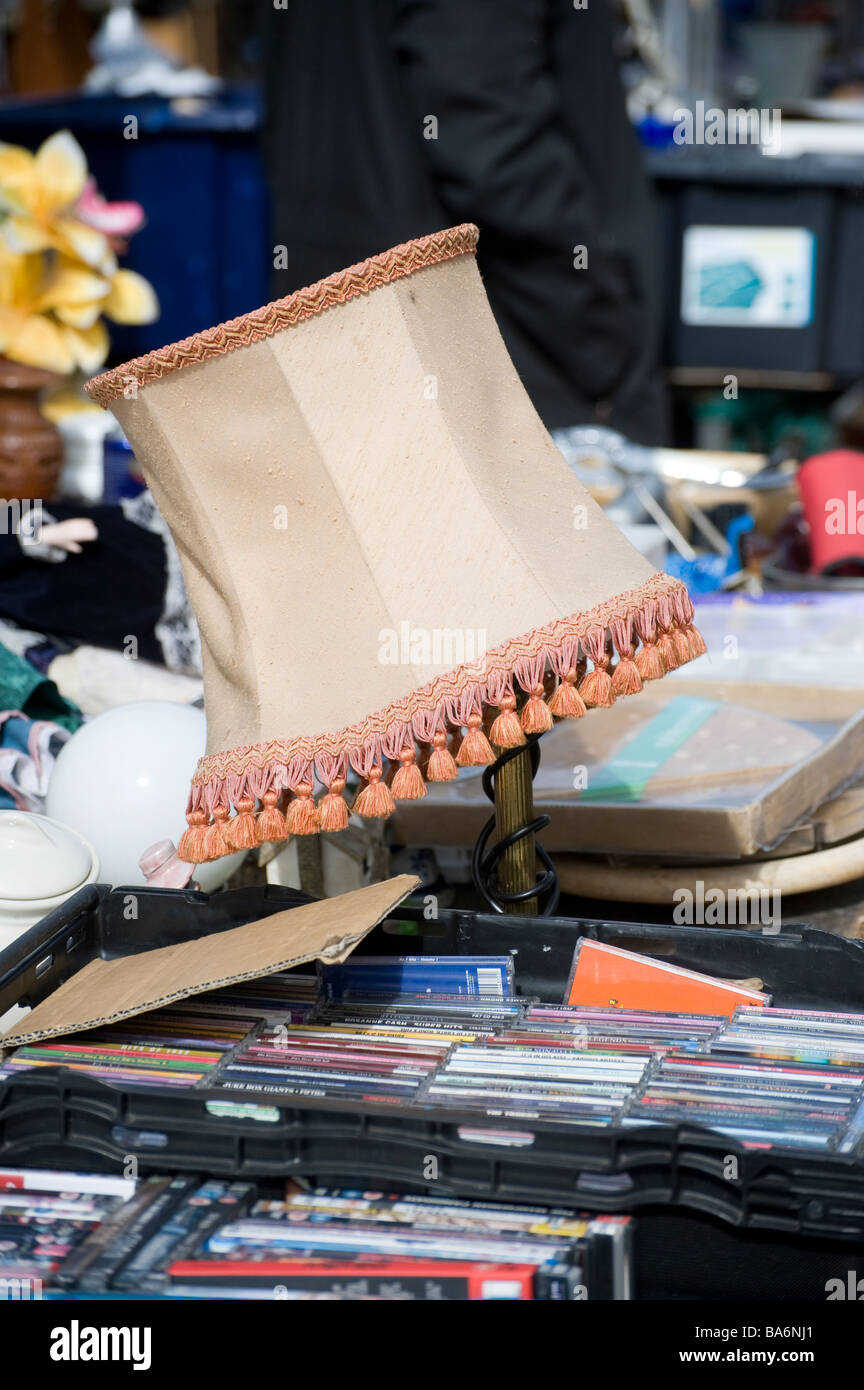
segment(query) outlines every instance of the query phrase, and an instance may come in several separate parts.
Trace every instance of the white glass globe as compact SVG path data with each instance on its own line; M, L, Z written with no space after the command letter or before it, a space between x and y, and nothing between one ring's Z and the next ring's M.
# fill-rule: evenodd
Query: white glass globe
M55 763L47 792L46 815L78 831L94 846L100 862L100 880L114 885L141 884L145 881L138 864L139 856L155 841L169 837L176 845L186 826L185 809L191 776L205 750L206 722L201 709L165 701L143 701L120 706L101 714L81 727L63 747ZM241 852L197 868L194 877L205 891L211 891L225 882L241 861Z

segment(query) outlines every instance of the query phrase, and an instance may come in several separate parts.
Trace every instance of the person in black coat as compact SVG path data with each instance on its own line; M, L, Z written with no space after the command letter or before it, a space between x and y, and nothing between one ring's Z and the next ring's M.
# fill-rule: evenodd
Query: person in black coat
M478 262L501 333L537 410L550 430L591 423L610 425L642 444L664 443L665 402L655 343L652 207L636 137L630 126L615 57L611 0L589 0L586 9L569 0L280 0L261 0L260 38L265 91L265 151L272 194L275 295L280 296L397 243L468 220L481 227Z

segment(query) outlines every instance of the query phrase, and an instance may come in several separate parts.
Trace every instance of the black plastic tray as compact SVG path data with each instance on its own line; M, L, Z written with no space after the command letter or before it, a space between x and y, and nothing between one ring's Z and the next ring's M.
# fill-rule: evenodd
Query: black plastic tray
M135 1156L141 1171L173 1169L242 1175L308 1175L326 1181L390 1183L451 1194L574 1204L615 1212L668 1204L699 1211L742 1227L862 1242L864 1224L864 1155L815 1155L791 1150L749 1151L713 1131L683 1125L619 1131L478 1116L476 1111L262 1097L213 1088L182 1093L157 1085L125 1089L56 1067L0 1081L0 1163L60 1167L115 1167ZM413 923L429 951L514 953L517 986L523 993L561 999L577 937L587 935L730 978L761 976L779 1006L864 1009L864 945L804 927L771 933L559 919L508 918L447 909L427 923L420 908L402 905L362 945L367 951L406 951L405 923ZM96 886L84 889L0 956L0 1014L16 1002L35 1003L95 956L116 956L219 931L306 900L282 887L210 894Z
M761 978L779 1007L838 1008L864 1012L864 941L843 938L802 924L786 926L780 931L625 923L589 918L503 916L460 909L441 909L430 921L423 906L403 903L356 948L358 953L420 953L418 938L427 954L513 954L518 992L551 1000L562 1000L577 939L584 936L657 957L683 967L732 979ZM15 1002L36 1004L92 959L124 956L225 930L310 901L304 894L282 886L255 887L211 894L142 887L111 888L97 884L83 888L0 954L0 1015Z

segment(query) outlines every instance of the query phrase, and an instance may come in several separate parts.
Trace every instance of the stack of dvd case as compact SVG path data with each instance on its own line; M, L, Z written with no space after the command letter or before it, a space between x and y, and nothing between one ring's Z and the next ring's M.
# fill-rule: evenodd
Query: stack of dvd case
M630 1299L633 1225L629 1217L588 1217L572 1210L379 1192L315 1190L262 1193L250 1182L155 1174L139 1181L103 1175L26 1169L0 1169L0 1287L22 1297L22 1284L38 1297L209 1299L387 1298L392 1299Z
M570 1210L465 1201L453 1199L321 1188L280 1201L259 1201L247 1218L227 1225L208 1240L197 1261L172 1263L168 1272L176 1293L223 1291L224 1295L275 1297L306 1289L390 1298L583 1300L589 1298L631 1298L631 1220L628 1216L588 1218Z

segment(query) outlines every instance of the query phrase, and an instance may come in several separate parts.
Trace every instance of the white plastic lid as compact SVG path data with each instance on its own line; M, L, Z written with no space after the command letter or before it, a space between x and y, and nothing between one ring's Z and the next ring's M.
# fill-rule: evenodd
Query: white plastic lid
M70 893L83 884L90 873L94 859L93 851L82 837L68 827L41 815L15 810L0 811L0 899L22 901L47 899Z

